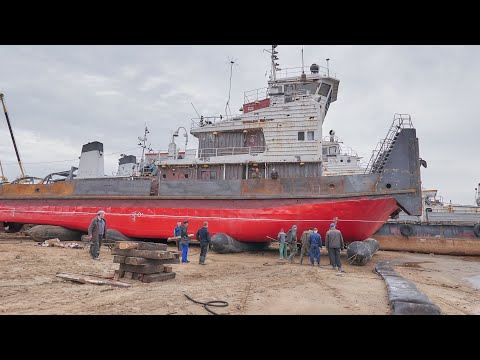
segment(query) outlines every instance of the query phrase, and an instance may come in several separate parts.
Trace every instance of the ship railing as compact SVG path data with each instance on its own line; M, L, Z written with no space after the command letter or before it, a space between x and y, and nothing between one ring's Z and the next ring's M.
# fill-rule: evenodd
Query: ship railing
M268 88L269 87L262 87L264 88L260 88L244 92L244 104L246 104L265 99L269 97Z
M303 72L307 75L311 74L310 67L308 66L304 66L306 67L301 67L283 68L279 70L276 71L276 76L277 80L280 78L285 78L295 76L300 76ZM322 76L329 76L332 72L330 68L330 71L327 67L319 66L319 70L318 74Z
M382 172L385 165L397 139L402 129L409 128L413 128L413 124L411 120L411 116L408 114L395 114L394 119L386 137L379 142L373 152L366 169L365 168L365 173L378 173Z
M219 156L240 155L246 154L247 155L256 155L265 152L267 146L254 146L250 147L237 147L215 148L203 148L199 150L199 157L200 159Z
M191 129L197 128L199 127L203 127L207 125L217 125L218 123L226 120L233 116L222 115L218 115L220 116L203 116L196 118L192 118L191 121Z
M321 139L324 144L329 142L332 143L338 143L340 147L340 155L345 155L359 158L357 152L352 148L347 145L345 145L341 139L336 136L325 136Z

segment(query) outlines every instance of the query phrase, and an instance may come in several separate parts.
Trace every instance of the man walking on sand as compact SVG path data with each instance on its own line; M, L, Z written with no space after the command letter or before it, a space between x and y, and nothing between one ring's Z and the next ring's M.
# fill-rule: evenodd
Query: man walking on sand
M280 259L287 259L287 252L286 235L283 228L282 228L279 233L278 232L277 238L279 242L280 250L279 248L280 254L279 260Z
M201 252L200 250L199 264L202 265L206 265L205 262L206 257L208 250L208 249L211 245L211 239L210 234L208 230L208 222L205 221L202 228L198 230L198 239L200 242Z
M310 253L310 237L313 231L313 227L309 229L304 231L301 236L301 242L302 244L300 256L300 265L301 263L302 265L304 256L308 256L306 255Z
M331 223L330 226L330 230L327 231L326 236L326 243L325 243L330 259L331 264L334 271L338 265L339 272L343 272L342 265L340 259L340 251L344 248L344 244L343 237L340 231L336 229L336 223Z
M288 259L292 264L297 251L297 226L293 225L291 229L287 232L286 237L286 241L288 245L290 254L288 258Z
M105 211L99 210L96 217L92 219L88 229L88 237L91 241L90 248L90 254L93 260L98 260L102 241L106 236L106 220L104 219Z

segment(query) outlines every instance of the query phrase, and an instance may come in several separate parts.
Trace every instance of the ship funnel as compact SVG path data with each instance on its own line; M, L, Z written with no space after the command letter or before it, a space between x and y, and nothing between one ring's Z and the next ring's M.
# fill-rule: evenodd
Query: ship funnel
M97 141L96 141L83 145L79 163L77 179L80 178L95 178L104 176L104 165L103 148L103 144Z
M319 73L319 65L318 65L314 63L314 65L313 63L310 67L311 74L314 74Z
M133 155L126 155L122 154L122 156L119 160L119 165L117 173L117 176L133 176L135 172L136 166L136 157Z

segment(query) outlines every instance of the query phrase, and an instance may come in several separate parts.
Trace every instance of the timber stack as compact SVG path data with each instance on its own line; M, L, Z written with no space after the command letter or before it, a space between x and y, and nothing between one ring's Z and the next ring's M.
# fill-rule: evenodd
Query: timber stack
M120 264L119 270L115 271L114 279L117 280L120 278L138 280L149 283L150 282L163 281L175 278L176 274L172 268L172 264L179 264L179 256L177 252L167 251L167 245L149 242L116 241L111 253L114 257L113 262Z

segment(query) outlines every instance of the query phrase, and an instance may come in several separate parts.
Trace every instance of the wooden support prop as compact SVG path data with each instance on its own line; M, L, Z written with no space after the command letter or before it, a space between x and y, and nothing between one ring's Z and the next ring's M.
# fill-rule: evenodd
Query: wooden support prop
M173 271L173 267L170 265L166 265L165 264L164 269L163 271L166 273L169 273Z
M113 262L116 263L125 263L126 256L116 255L115 255L113 259Z
M164 281L175 278L176 274L175 272L165 273L164 271L163 273L149 274L144 275L142 281L147 283L160 281Z
M112 255L120 255L130 257L141 257L151 259L170 259L174 258L173 253L169 251L151 250L124 249L112 249Z
M160 250L164 251L168 249L168 248L167 244L156 243L150 242L141 242L121 241L116 241L114 247L116 249L126 250L128 249L149 250Z
M181 239L181 237L179 236L175 236L177 237L171 237L167 238L167 242L177 241ZM194 234L188 234L189 239L190 238L193 238L194 236Z
M126 272L138 273L142 274L146 274L159 273L164 271L164 265L136 265L120 264L120 270L124 270Z
M67 273L57 273L56 276L61 278L67 280L84 284L89 283L99 285L109 285L119 287L128 287L131 285L113 280L104 279L91 276L80 275Z

